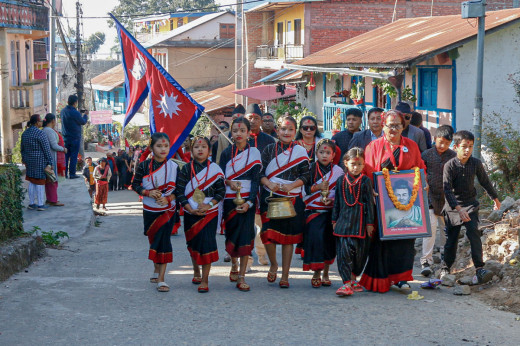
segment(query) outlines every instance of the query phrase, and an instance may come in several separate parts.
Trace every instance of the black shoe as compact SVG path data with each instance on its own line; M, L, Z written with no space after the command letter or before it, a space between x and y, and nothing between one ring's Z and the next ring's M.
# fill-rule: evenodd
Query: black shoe
M431 273L432 275L432 270L429 264L429 263L426 262L422 264L422 268L421 275L425 277L430 277Z
M494 275L493 272L486 270L482 268L480 268L476 270L476 274L478 281L479 284L483 284L488 282L491 281Z
M78 175L72 175L68 178L71 179L76 179L81 177Z

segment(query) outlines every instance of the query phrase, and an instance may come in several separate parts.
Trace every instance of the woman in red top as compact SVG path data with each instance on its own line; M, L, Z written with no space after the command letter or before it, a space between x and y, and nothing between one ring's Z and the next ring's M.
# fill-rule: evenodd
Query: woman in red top
M370 251L368 263L361 279L360 284L368 290L383 293L388 291L391 285L395 285L401 288L409 288L408 281L413 280L412 272L415 252L414 245L415 239L392 240L382 242L376 232ZM405 124L404 116L398 111L391 110L384 115L384 135L367 146L365 154L365 168L364 173L373 180L373 172L379 172L384 168L401 170L408 170L418 167L422 170L426 168L421 158L420 150L415 142L401 135Z

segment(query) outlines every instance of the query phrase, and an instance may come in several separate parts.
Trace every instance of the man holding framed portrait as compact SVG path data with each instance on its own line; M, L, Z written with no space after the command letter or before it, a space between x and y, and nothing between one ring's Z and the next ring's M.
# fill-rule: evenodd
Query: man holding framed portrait
M425 165L421 158L420 150L415 142L401 135L406 123L402 112L391 110L384 115L383 126L384 135L367 146L365 156L366 161L364 174L373 179L377 192L379 231L375 236L371 246L368 263L360 282L367 290L383 293L389 291L391 284L403 289L409 289L408 281L413 280L412 272L415 252L414 245L416 237L429 235L429 227L427 193L423 190L427 187L424 175ZM399 179L404 182L398 183Z

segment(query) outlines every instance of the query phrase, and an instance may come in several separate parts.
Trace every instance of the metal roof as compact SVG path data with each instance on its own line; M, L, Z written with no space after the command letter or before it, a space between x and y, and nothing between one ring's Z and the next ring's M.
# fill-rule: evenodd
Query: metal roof
M254 84L260 83L269 84L292 83L307 81L304 79L302 79L303 75L303 71L297 71L286 69L282 69L275 72L253 83Z
M254 99L262 101L269 101L294 96L296 95L296 88L292 86L286 86L283 96L280 92L276 91L276 85L261 85L248 88L233 91L233 93L245 96Z
M252 8L246 12L258 12L273 11L280 10L296 5L302 4L308 2L312 2L323 1L325 0L302 0L298 1L288 0L280 0L276 1L269 1Z
M92 89L96 90L109 91L113 90L113 89L123 85L125 80L123 66L120 64L106 71L91 79ZM90 88L89 82L84 84Z
M475 38L477 34L476 19L462 19L460 15L425 17L401 19L395 22L373 30L310 55L303 59L293 63L293 65L336 66L367 67L408 67L434 56L458 47ZM520 18L520 8L488 12L485 21L487 34L507 25L517 23Z
M232 92L236 89L234 84L230 84L230 85L209 91L202 91L194 92L190 94L193 99L198 103L204 107L206 112L210 112L229 107L233 107L235 104L235 96Z

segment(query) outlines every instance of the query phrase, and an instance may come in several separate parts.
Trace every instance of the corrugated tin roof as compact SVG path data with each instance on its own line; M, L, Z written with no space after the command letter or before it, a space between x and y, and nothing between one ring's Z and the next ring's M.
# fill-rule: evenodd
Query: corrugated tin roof
M247 11L248 12L258 12L271 11L280 10L296 5L308 2L325 1L323 0L303 0L299 1L287 0L280 0L276 1L270 1L266 2L254 7Z
M253 83L253 84L262 83L270 84L283 82L287 83L299 81L301 80L303 75L303 71L297 71L286 69L282 69L275 72Z
M190 30L198 26L208 22L217 18L225 14L230 14L234 15L234 12L227 11L218 12L209 14L201 17L193 21L179 27L173 30L155 37L151 40L142 44L146 48L151 48L163 42Z
M106 71L95 77L91 81L92 85L92 89L98 90L109 91L113 90L113 89L123 85L125 80L123 66L120 64Z
M230 85L209 91L204 91L194 92L190 94L195 101L204 107L206 112L209 112L229 107L233 107L235 104L235 96L232 92L236 89L234 84L230 84Z
M401 19L395 22L373 30L310 55L303 59L293 63L295 65L321 65L352 66L409 66L435 55L457 47L477 36L476 19L462 19L460 15L445 16L426 17ZM488 12L485 21L487 31L499 28L504 25L513 23L520 19L520 8Z

